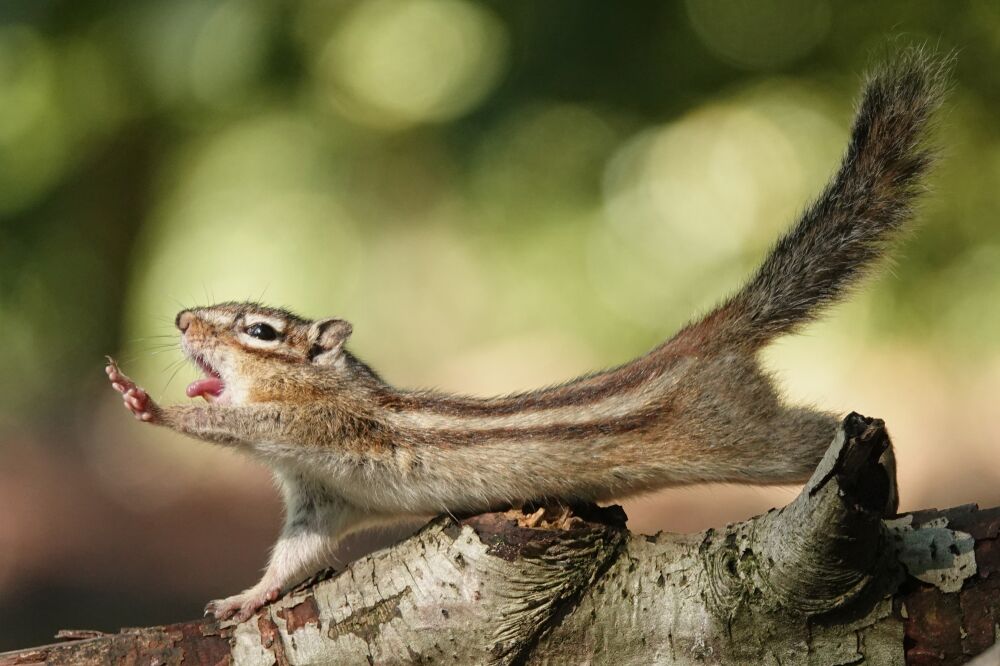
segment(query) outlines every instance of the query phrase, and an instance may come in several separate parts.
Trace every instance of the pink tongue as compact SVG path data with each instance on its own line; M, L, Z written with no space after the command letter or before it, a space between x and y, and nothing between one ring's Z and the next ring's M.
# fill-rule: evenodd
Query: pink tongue
M207 377L209 378L200 379L193 382L187 387L186 391L187 397L194 398L200 396L207 400L208 396L217 397L225 389L224 384L220 378L216 377Z

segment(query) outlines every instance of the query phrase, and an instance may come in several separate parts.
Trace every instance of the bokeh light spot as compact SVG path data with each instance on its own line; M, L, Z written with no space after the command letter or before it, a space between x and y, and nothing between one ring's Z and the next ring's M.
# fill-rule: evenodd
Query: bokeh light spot
M483 7L459 0L375 0L359 4L339 26L323 50L320 63L334 104L357 121L380 126L393 126L452 119L470 110L496 86L505 63L507 40L503 27L497 18Z
M761 88L727 102L708 105L672 123L644 131L625 144L610 161L605 178L606 223L596 228L592 245L591 276L597 288L621 315L655 328L663 325L663 312L694 312L708 304L692 300L694 294L723 294L736 287L764 249L786 227L824 179L834 169L840 136L835 124L823 117L822 107L791 85Z

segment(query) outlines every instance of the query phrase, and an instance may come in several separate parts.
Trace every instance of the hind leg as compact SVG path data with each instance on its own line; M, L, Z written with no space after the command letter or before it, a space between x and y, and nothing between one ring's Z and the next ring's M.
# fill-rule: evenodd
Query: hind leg
M332 550L339 540L365 523L367 516L338 498L299 494L296 503L289 505L283 532L273 548L268 566L260 581L241 593L222 599L210 601L205 611L222 621L233 617L240 622L247 620L263 606L278 599L281 594L293 586L332 564Z

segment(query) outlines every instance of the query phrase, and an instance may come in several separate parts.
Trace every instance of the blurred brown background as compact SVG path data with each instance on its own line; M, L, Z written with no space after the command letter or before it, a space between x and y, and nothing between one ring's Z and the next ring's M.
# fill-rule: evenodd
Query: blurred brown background
M182 0L178 1L8 0L0 5L0 595L0 650L47 641L58 627L110 629L194 618L208 600L255 582L280 523L280 506L265 470L246 458L136 424L104 382L103 355L110 352L159 399L178 400L196 373L160 344L180 306L227 299L260 299L314 316L340 315L355 323L353 349L396 383L488 394L533 387L637 356L734 288L829 176L843 147L860 71L903 43L922 42L959 53L954 90L940 124L945 157L923 209L921 229L899 254L897 266L806 334L777 344L766 355L792 400L884 417L896 438L904 509L965 503L1000 504L996 403L1000 382L1000 116L1000 4L985 1L848 3L790 0L616 3L580 2ZM634 530L698 530L749 516L793 498L795 488L686 488L625 502Z

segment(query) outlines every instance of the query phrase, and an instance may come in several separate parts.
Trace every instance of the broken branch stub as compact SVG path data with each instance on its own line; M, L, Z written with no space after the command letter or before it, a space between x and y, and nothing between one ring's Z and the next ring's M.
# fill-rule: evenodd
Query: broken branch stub
M891 541L881 521L895 509L895 471L891 455L891 444L883 422L853 413L845 418L831 446L799 496L784 508L769 513L750 523L753 527L747 549L756 555L759 564L755 569L758 584L768 603L809 614L823 613L845 605L883 573L891 558Z

